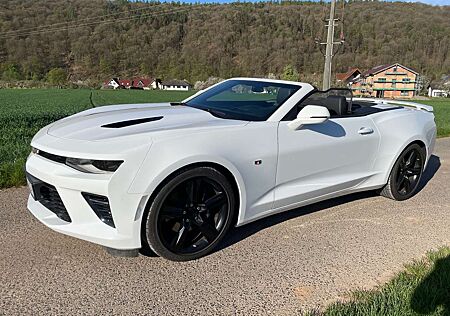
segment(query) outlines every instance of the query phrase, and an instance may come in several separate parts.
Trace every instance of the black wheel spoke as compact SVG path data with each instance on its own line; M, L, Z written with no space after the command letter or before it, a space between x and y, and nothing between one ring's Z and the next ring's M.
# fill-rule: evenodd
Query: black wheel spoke
M188 182L186 186L186 190L188 197L188 201L189 203L194 204L200 202L203 194L202 183L203 182L201 178L196 178L198 179L193 179Z
M210 198L205 201L205 206L210 210L214 210L219 207L225 204L226 202L226 197L224 193L222 192L217 193L217 194Z
M409 167L415 166L414 165L417 159L417 152L414 150L413 150L407 160L406 165Z
M189 233L187 228L186 226L182 226L178 233L173 240L173 247L178 250L183 249L183 248L186 244L188 240L187 241L188 233Z
M411 182L407 177L404 182L405 182L405 192L408 193L410 192L411 184Z
M195 195L195 185L194 181L189 181L186 185L186 190L189 204L190 203L194 203Z
M199 229L203 235L204 235L208 242L210 242L210 243L215 240L219 233L213 224L206 222L204 222L198 226Z
M161 216L171 219L176 218L182 218L183 216L183 209L179 207L170 206L166 206L162 208L161 212Z
M421 172L421 168L419 167L415 167L417 168L411 168L407 170L407 173L410 175L419 175Z
M402 174L400 177L400 179L398 179L397 186L397 191L401 191L403 188L403 184L405 183L406 179Z

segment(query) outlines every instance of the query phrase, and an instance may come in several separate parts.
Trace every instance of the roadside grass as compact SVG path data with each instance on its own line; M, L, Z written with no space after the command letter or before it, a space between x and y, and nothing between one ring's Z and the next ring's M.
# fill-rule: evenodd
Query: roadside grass
M396 275L392 280L376 289L371 291L356 291L350 294L350 298L348 301L335 303L326 308L323 312L312 312L305 314L311 316L339 316L343 315L380 316L421 315L429 315L433 316L442 315L450 315L450 247L443 247L438 250L430 252L422 259L405 266L404 270Z
M169 91L114 90L63 89L62 89L0 89L0 188L25 185L24 165L26 158L30 151L30 142L35 133L41 128L50 123L61 118L92 107L111 104L142 103L180 101L195 92Z
M421 100L416 102L433 106L437 128L437 137L443 137L450 136L450 98L438 98L440 99L426 100Z

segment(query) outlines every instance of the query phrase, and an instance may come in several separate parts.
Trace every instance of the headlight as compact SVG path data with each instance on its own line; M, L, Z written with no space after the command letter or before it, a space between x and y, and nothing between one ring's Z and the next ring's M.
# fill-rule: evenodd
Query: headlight
M64 164L79 171L87 173L97 173L95 174L115 172L120 166L124 162L121 160L98 160L88 159L70 158L49 153L40 150L33 147L31 154L36 154L53 161Z
M116 171L123 162L124 161L116 161L94 160L86 159L70 158L66 158L65 164L73 168L82 172L91 173L105 173L112 172Z

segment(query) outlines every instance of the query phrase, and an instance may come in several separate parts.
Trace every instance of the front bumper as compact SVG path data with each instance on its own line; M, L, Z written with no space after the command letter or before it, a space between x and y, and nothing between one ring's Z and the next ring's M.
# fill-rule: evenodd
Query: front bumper
M50 228L58 232L95 243L111 248L124 250L141 248L140 231L141 215L147 201L148 195L128 193L127 191L136 173L136 161L123 164L115 173L105 174L91 174L80 172L60 163L55 162L35 154L30 154L26 164L26 172L33 177L54 186L70 218L70 222L62 219L40 202L35 200L30 193L27 206L30 211L37 219ZM82 192L100 195L108 198L111 212L116 227L110 226L101 221L83 196Z

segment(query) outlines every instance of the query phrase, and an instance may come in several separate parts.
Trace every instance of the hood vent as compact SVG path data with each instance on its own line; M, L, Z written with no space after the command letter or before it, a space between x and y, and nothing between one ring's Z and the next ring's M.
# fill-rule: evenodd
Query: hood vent
M141 124L150 122L160 120L164 117L163 116L159 116L157 117L153 117L137 119L123 121L112 123L106 124L101 126L101 127L106 128L121 128L129 126Z

